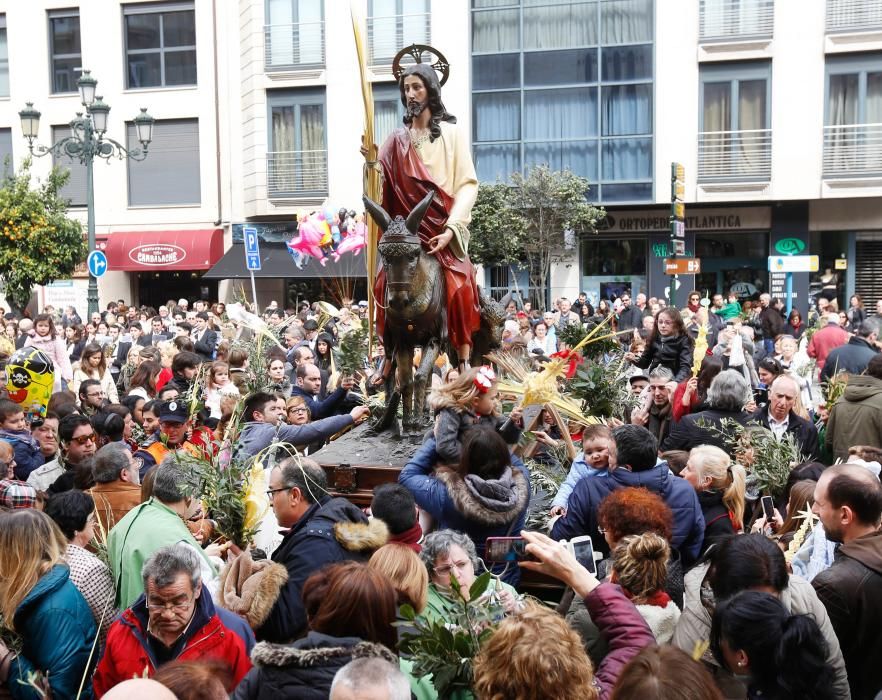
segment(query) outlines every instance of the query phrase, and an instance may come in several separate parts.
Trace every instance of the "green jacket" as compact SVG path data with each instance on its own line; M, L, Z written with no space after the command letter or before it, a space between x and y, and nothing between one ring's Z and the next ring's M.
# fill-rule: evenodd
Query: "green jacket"
M882 379L864 375L851 375L842 396L833 406L828 419L825 436L825 443L828 450L832 450L834 458L848 459L848 447L859 445L882 447Z
M179 515L154 497L126 514L110 531L108 537L108 554L116 587L116 605L121 610L128 608L144 591L141 572L144 563L154 552L162 547L182 542L190 545L200 552L205 562L203 569L214 571L212 564Z
M732 302L726 304L721 310L713 312L724 319L736 318L742 314L742 306L737 302Z

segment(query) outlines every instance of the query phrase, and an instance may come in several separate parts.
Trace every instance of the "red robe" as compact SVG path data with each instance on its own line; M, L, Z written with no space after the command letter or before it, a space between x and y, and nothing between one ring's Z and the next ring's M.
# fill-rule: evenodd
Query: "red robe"
M421 222L418 233L425 252L430 240L443 232L453 201L432 179L425 165L412 145L407 129L399 128L392 133L380 149L378 158L383 170L383 207L392 219L398 216L406 217L431 189L435 191L435 196ZM469 259L461 260L454 255L448 246L436 256L444 272L446 291L448 337L455 348L472 344L472 335L480 328L480 307L474 269ZM378 301L376 314L378 334L382 337L385 324L385 273L381 265L374 288L375 297Z

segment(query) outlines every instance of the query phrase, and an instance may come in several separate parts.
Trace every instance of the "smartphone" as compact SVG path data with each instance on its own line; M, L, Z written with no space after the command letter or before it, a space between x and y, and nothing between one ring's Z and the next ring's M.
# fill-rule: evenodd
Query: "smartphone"
M533 560L533 557L526 552L526 541L520 537L491 537L486 539L485 554L485 560L488 562L498 563L503 562L515 562L525 560Z
M592 540L589 535L574 537L566 544L579 563L583 566L593 575L597 574Z
M774 520L774 504L772 496L762 496L761 501L762 507L765 518L768 523Z

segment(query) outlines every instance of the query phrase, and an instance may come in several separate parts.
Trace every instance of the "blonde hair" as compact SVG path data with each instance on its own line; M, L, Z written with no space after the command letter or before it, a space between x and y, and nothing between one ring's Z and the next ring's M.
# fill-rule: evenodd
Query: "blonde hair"
M159 348L161 359L161 363L163 367L170 367L172 362L178 351L178 349L172 341L165 340L167 341L160 341L157 345L158 350Z
M47 573L56 565L62 563L67 543L61 531L50 517L35 509L22 509L0 515L0 611L3 617L3 625L14 631L14 618L16 610L41 577Z
M429 406L436 411L448 408L461 412L469 410L474 399L481 394L475 382L480 368L471 368L456 379L433 389L428 398Z
M617 543L612 553L613 565L616 581L632 598L635 604L645 603L647 599L664 587L667 576L667 564L670 554L670 546L664 538L651 531L637 535L628 535Z
M477 700L520 700L569 697L585 700L597 700L598 692L593 683L594 673L592 664L577 633L558 614L533 602L527 602L523 611L502 621L496 631L481 647L474 661L474 692Z
M399 605L409 604L418 615L425 609L427 602L429 580L427 570L420 558L410 547L399 543L389 543L379 548L370 558L368 566L386 575L392 583L397 593Z
M690 450L689 459L692 468L696 471L700 483L706 478L710 479L708 490L723 491L723 503L734 515L735 522L740 524L743 520L745 505L745 488L746 474L744 469L741 465L732 463L728 454L718 447L709 445L701 445Z

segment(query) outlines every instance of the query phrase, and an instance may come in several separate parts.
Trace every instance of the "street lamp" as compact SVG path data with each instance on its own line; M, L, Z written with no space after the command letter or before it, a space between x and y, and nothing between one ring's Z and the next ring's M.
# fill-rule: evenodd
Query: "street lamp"
M77 159L86 166L87 182L87 219L88 245L90 252L96 249L95 232L93 162L96 157L108 160L114 158L140 161L146 158L151 140L154 120L143 107L133 121L141 148L128 149L118 142L105 136L110 108L101 97L96 95L98 81L87 70L83 70L77 84L82 104L87 112L77 112L75 117L70 123L71 135L48 146L34 144L39 132L40 112L34 108L33 103L27 102L25 108L19 112L23 136L27 141L30 154L41 157L51 153L57 157L63 155ZM88 315L99 311L98 304L97 278L93 276L90 269L88 289Z

